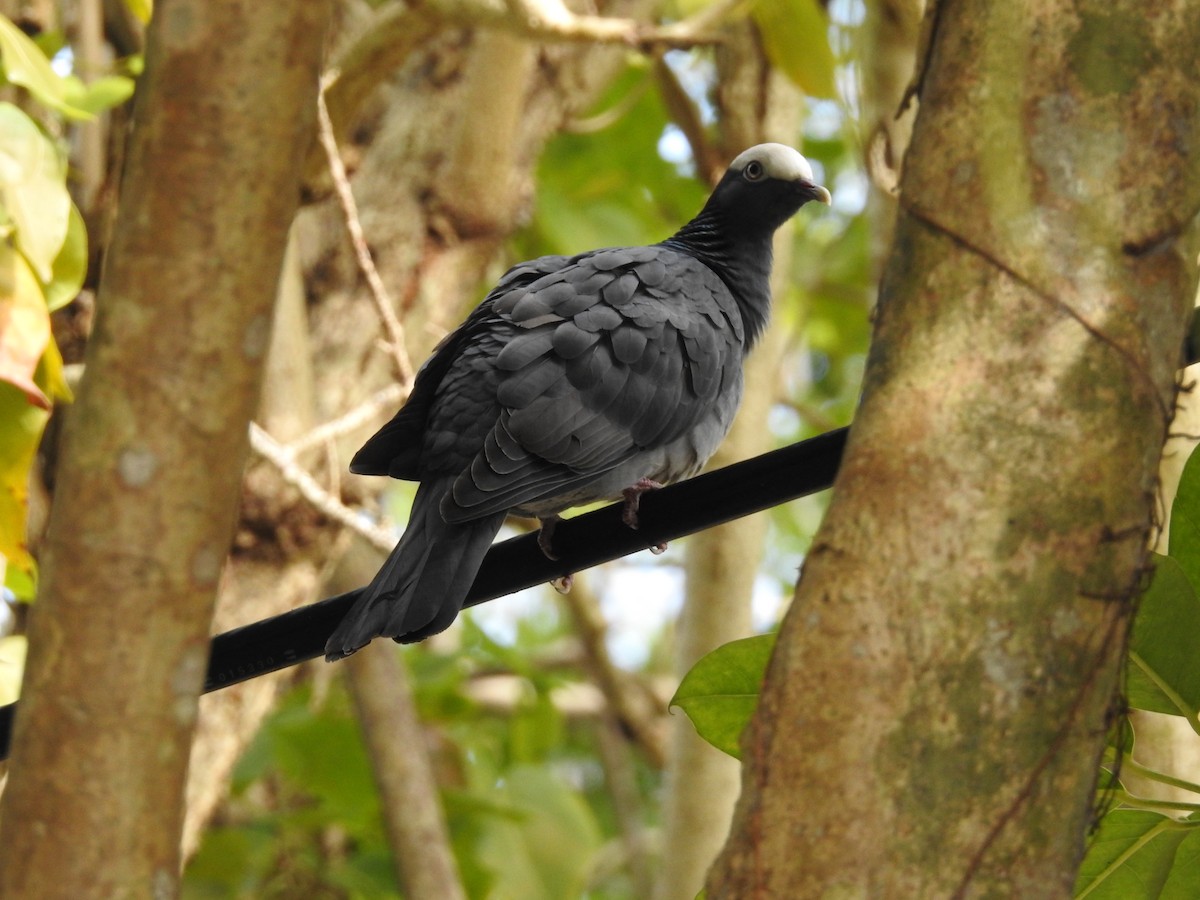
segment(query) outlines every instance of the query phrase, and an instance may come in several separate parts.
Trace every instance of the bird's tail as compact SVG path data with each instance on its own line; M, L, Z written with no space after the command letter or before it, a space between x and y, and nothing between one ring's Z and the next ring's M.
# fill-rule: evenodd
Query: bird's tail
M486 552L504 520L504 513L461 524L447 524L440 512L440 502L451 482L435 481L419 486L406 531L370 584L332 634L325 647L326 660L333 661L350 655L376 637L387 636L406 643L423 639L446 629L457 615Z

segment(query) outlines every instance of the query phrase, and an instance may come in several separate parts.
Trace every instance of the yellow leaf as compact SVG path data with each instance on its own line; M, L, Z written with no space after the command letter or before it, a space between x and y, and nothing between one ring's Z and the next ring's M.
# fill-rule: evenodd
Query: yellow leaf
M22 574L24 583L33 585L35 576L35 566L26 544L28 481L37 446L49 416L47 411L30 403L22 391L8 384L0 382L0 557L7 561L8 568ZM14 572L8 571L5 580L11 587L15 582Z
M24 636L11 635L0 639L0 705L6 705L15 702L19 697L27 649L27 642Z
M45 409L49 409L50 401L33 380L38 364L51 340L49 311L38 280L22 255L6 243L0 243L0 381L5 381L23 391L31 402Z
M144 25L148 23L151 17L153 9L153 0L126 0L126 5L135 17Z
M68 234L71 202L66 186L66 162L58 148L23 111L8 103L0 103L0 203L15 229L15 245L25 256L41 281L47 284L53 277L53 264Z

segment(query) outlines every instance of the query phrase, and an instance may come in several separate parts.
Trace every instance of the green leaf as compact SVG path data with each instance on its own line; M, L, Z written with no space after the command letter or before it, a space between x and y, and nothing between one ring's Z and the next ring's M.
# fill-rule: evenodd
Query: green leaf
M73 106L92 114L96 114L124 103L133 93L136 84L132 79L119 75L110 75L100 77L85 85L82 80L72 76L65 79L65 96Z
M1172 868L1160 896L1160 900L1193 900L1200 895L1200 828L1193 828L1187 834L1176 851ZM1188 823L1194 826L1199 824L1193 819Z
M46 284L53 279L53 262L62 248L68 232L71 202L65 183L65 161L56 147L27 115L12 104L0 103L0 201L15 229L15 245L30 263L39 281Z
M684 677L670 704L681 708L688 715L700 736L717 748L740 760L740 738L756 707L763 678L775 641L774 633L738 640L722 645L700 659Z
M312 797L322 815L332 817L356 834L374 824L379 814L379 802L366 753L361 741L357 724L350 716L314 715L310 709L294 705L273 717L263 736L282 775L293 785ZM339 760L339 765L331 766L329 760Z
M1200 585L1200 453L1192 452L1183 469L1170 514L1169 543L1169 555L1176 560L1193 585Z
M68 99L64 79L55 72L46 57L32 40L7 18L0 14L0 56L8 81L25 88L40 102L67 116L78 119L88 119L92 117L88 111L73 106Z
M39 440L49 416L47 411L30 403L22 391L6 383L0 383L0 556L5 562L5 583L20 599L31 600L36 577L34 562L26 545L27 496L29 473Z
M52 339L48 343L35 371L34 384L53 402L72 402L74 398L71 388L66 379L64 362L56 342Z
M547 146L539 162L535 219L529 236L535 238L517 248L522 257L553 253L573 254L597 246L637 245L662 240L700 208L707 192L703 186L654 152L669 119L649 70L642 64L632 64L615 81L591 115L604 126L591 133L560 133ZM640 189L628 191L630 184Z
M544 767L519 766L507 771L496 791L498 798L517 813L495 819L482 835L478 849L480 860L494 875L489 897L498 900L554 900L558 898L583 896L596 852L600 849L602 838L594 815L577 791L568 787Z
M1193 586L1177 559L1156 555L1153 580L1140 601L1129 649L1128 679L1126 689L1128 701L1135 708L1188 717L1195 729L1200 705L1200 604Z
M65 306L77 297L87 274L88 250L86 228L82 217L72 201L68 209L68 225L64 242L53 262L51 280L45 285L45 299L48 309L52 312Z
M1164 888L1172 878L1178 852L1186 839L1190 845L1196 840L1198 823L1177 821L1154 812L1122 809L1113 811L1104 816L1087 852L1076 882L1076 897L1094 900L1154 900L1166 896ZM1173 897L1196 896L1173 893Z
M825 14L817 0L758 0L751 14L758 27L768 59L807 94L814 97L833 98L837 95L834 80L834 59L828 38L828 24Z
M9 565L4 555L0 553L0 569L3 573L3 584L17 599L23 602L32 602L37 593L37 570L35 561L26 555L24 568L20 568L16 565Z

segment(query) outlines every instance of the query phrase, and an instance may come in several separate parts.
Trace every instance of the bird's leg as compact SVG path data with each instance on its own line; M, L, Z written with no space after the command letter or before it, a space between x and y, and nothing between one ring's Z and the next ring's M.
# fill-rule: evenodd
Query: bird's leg
M539 517L540 527L537 540L540 549L548 559L555 561L559 558L552 546L553 534L558 523L563 520L556 513L546 517ZM550 583L553 588L561 594L568 594L573 584L573 574L567 574L554 579Z
M642 478L633 485L627 488L622 492L624 500L622 512L622 522L633 530L639 529L639 516L640 498L644 493L662 488L662 484L648 478ZM667 548L666 542L662 542L651 547L652 552L659 554L663 553Z
M559 558L552 547L553 534L558 523L562 521L560 516L556 514L544 517L539 517L540 526L537 539L538 547L548 559L555 561Z

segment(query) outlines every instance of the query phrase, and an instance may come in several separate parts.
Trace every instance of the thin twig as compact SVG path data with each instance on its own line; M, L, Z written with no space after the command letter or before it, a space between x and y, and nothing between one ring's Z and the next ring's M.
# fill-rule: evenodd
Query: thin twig
M365 521L362 515L349 508L324 488L302 467L296 462L293 452L279 443L255 423L251 423L249 431L251 446L256 453L276 467L285 481L295 487L312 506L325 515L360 534L373 545L385 551L391 551L397 541L393 535Z
M399 380L408 390L413 380L414 371L407 354L403 329L395 313L393 304L374 264L363 230L345 166L339 152L324 95L326 87L336 78L336 72L324 77L318 96L318 137L327 157L334 187L342 208L348 232L358 265L366 280L386 335Z
M381 813L404 896L464 900L466 895L451 845L449 832L428 747L422 737L422 726L407 668L393 647L380 642L363 649L348 661L349 684L381 798Z
M654 60L654 74L662 98L670 118L682 131L690 146L697 166L697 174L706 184L713 185L720 179L724 166L719 153L707 136L699 109L683 87L675 73L660 54Z
M687 48L699 45L718 43L721 38L717 24L741 0L727 0L714 4L716 10L707 10L673 24L664 26L647 25L631 19L575 14L559 0L503 0L504 14L490 24L509 27L519 32L539 39L607 43L622 43L645 49L661 46ZM459 4L437 3L442 12ZM474 7L479 13L492 5L484 3Z
M379 390L362 403L341 416L316 427L284 446L287 452L293 455L298 455L309 449L326 443L376 420L382 412L395 410L406 398L409 392L405 384L393 383Z
M643 820L643 805L638 785L634 758L619 721L610 709L596 725L595 732L600 759L609 796L625 853L629 875L634 887L634 896L649 897L653 894L654 876L648 852L646 830Z

